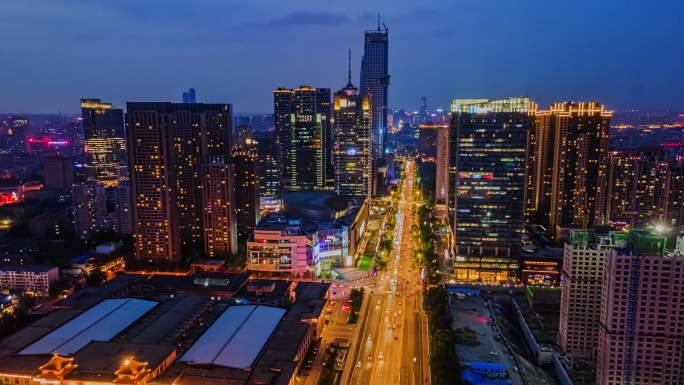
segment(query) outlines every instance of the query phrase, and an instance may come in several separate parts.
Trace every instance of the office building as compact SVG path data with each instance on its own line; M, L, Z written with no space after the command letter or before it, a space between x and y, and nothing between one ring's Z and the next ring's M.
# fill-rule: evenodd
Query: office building
M377 173L377 168L381 166L379 159L384 159L387 131L387 125L388 87L390 83L390 76L388 70L388 50L389 38L388 29L380 24L379 18L377 29L366 31L364 35L364 49L361 66L360 81L360 94L370 96L371 112L371 144L372 168L373 174ZM375 195L375 191L371 193Z
M535 106L527 97L491 101L477 101L463 100L455 102L450 130L450 185L456 188L450 195L449 208L453 210L452 225L455 244L455 272L458 280L496 283L514 279L519 268L518 259L522 239L525 177L525 151L528 132L533 123Z
M610 152L607 166L606 215L608 223L615 224L626 224L632 227L642 227L656 223L663 223L666 209L668 176L670 169L666 151L661 147L614 150Z
M666 252L666 238L649 232L632 230L629 234L627 247L608 257L604 268L600 315L596 380L597 385L648 384L675 385L684 382L684 318L681 313L684 308L684 257L680 251Z
M43 162L44 185L46 189L65 190L70 189L74 181L74 163L72 159L57 155L57 156L46 157Z
M50 286L59 279L59 271L57 267L35 266L0 266L0 290L7 291L17 291L23 293L33 294L37 296L44 297L50 296Z
M325 189L330 162L331 109L330 102L330 90L326 88L315 88L307 86L301 86L295 89L279 88L274 91L275 128L278 138L284 174L285 187L290 190Z
M558 343L561 348L575 359L595 359L597 352L601 306L601 295L605 261L615 253L614 246L621 246L620 239L620 233L611 234L611 236L596 236L591 232L584 230L573 230L570 241L564 244L561 277L561 302Z
M233 164L213 163L205 166L205 179L203 188L204 218L204 247L205 255L210 258L226 258L237 254L237 235L235 185L236 171Z
M274 197L280 192L281 186L281 166L279 148L276 136L269 131L264 133L257 133L255 136L257 152L258 156L257 173L259 177L259 187L261 197Z
M553 104L549 110L536 112L536 121L530 134L527 153L526 205L525 214L528 222L541 225L557 236L563 228L590 228L596 224L603 224L607 222L605 214L606 180L608 157L608 130L612 113L596 102L584 102L574 103L567 102Z
M235 136L234 145L240 147L251 147L256 143L255 138L255 134L252 126L247 124L242 124L235 127Z
M256 170L259 159L254 148L236 148L233 149L233 159L235 171L235 212L237 231L237 239L240 246L243 246L254 230L259 219L260 209L259 180Z
M127 104L127 114L131 195L136 200L132 206L132 218L136 257L141 259L175 261L181 257L181 246L185 250L196 250L202 248L203 233L204 203L202 199L204 167L214 163L227 163L230 158L232 130L232 110L230 104L209 104L193 103L183 104L164 102L136 102Z
M334 95L333 108L334 112L333 143L334 184L336 192L341 195L369 196L372 186L370 133L371 127L371 113L370 98L366 95L360 95L357 88L351 84L351 66L348 77L348 84Z
M182 93L182 102L185 103L196 103L196 90L193 88L189 88L188 90Z
M88 240L96 233L102 231L109 230L107 218L107 200L104 186L95 182L73 184L71 189L74 221L75 233L81 240Z
M121 166L126 165L126 147L124 129L124 118L123 109L113 108L111 104L102 102L98 99L81 99L81 105L84 145L84 149L86 156L86 164L88 171L88 180L110 186L118 184L117 169Z

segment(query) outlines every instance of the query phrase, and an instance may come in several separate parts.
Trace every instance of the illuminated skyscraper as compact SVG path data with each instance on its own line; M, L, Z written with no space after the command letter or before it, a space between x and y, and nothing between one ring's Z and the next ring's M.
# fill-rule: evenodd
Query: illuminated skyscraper
M527 98L510 98L504 100L486 101L459 100L454 103L450 136L450 186L455 186L455 191L449 193L451 198L449 206L454 212L452 227L454 231L455 251L455 272L458 280L472 281L499 282L513 278L519 268L518 259L522 236L523 222L525 175L525 151L528 132L534 120L535 105Z
M381 26L379 16L377 30L370 30L365 32L364 41L364 51L361 64L360 85L360 94L370 96L372 109L371 138L372 170L375 175L378 166L383 162L378 162L379 159L384 159L384 155L387 132L387 125L388 87L390 83L390 76L388 70L388 48L389 40L387 27Z
M122 109L114 108L108 103L103 103L98 99L81 99L82 118L84 142L86 157L86 165L88 169L88 180L110 186L118 184L117 169L126 164L126 146L124 136L124 117Z
M260 206L259 191L259 178L256 172L256 168L258 163L258 157L254 148L239 148L237 147L233 149L233 159L235 170L235 211L237 230L237 238L240 245L244 245L254 230L259 219L259 210Z
M127 104L128 139L131 177L131 193L135 201L132 206L133 230L135 238L135 254L138 258L177 261L181 255L181 248L192 250L200 249L203 236L203 212L204 204L202 195L204 167L210 164L219 163L228 164L230 157L232 111L230 104L183 104L163 102L138 102Z
M669 168L666 151L661 147L653 147L651 148L640 148L611 151L609 155L607 178L607 193L606 206L607 220L612 223L616 222L628 224L632 227L641 227L664 220L667 198L667 184Z
M258 133L255 135L256 141L256 145L258 156L257 174L260 180L259 186L260 190L261 197L273 197L277 195L280 190L281 184L281 164L279 154L279 148L276 137L271 133Z
M274 92L274 108L276 129L287 186L289 190L325 189L330 155L330 135L331 131L330 90L326 88L315 88L307 86L301 86L295 89L277 88Z
M536 123L530 135L528 147L526 190L526 217L529 222L542 225L558 236L563 228L589 228L596 224L605 223L606 175L608 159L608 130L612 113L596 102L554 103L548 111L541 111L536 114Z
M237 254L237 234L235 202L235 169L233 164L213 163L205 166L203 195L204 209L204 248L206 256L210 258L225 258Z
M351 84L351 72L349 72L348 83L343 89L335 93L333 104L334 116L333 139L333 161L335 173L334 184L336 192L341 195L351 195L368 196L372 186L370 137L371 113L370 98L366 95L359 95L358 89Z

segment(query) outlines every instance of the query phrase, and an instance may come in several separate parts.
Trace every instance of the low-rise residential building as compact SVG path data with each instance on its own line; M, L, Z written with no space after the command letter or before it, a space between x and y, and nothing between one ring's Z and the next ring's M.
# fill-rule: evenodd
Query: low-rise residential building
M57 267L37 266L0 266L0 290L7 291L19 291L45 297L49 296L50 287L52 283L58 280L59 276L59 271Z

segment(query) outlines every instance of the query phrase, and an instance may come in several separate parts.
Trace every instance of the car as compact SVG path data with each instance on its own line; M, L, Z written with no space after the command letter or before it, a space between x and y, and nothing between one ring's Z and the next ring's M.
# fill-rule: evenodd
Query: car
M359 368L361 367L361 361L359 361L361 360L357 361L356 367Z
M398 336L394 336L394 340L398 340Z
M372 341L372 336L370 333L367 337L368 342L369 341Z
M372 355L370 354L368 354L368 361L372 361Z
M381 361L383 360L383 354L381 351L378 355L378 360Z
M489 354L491 356L495 357L499 355L499 353L494 351L490 351Z
M415 364L417 362L417 358L415 357L413 357L413 363Z

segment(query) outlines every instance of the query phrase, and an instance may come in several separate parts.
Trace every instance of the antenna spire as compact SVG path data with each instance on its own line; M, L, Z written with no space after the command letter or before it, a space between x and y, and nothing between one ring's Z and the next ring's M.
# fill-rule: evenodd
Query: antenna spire
M348 52L348 85L352 85L351 76L351 49L349 49Z
M380 12L381 11L378 11L377 18L377 30L380 31L381 29Z

